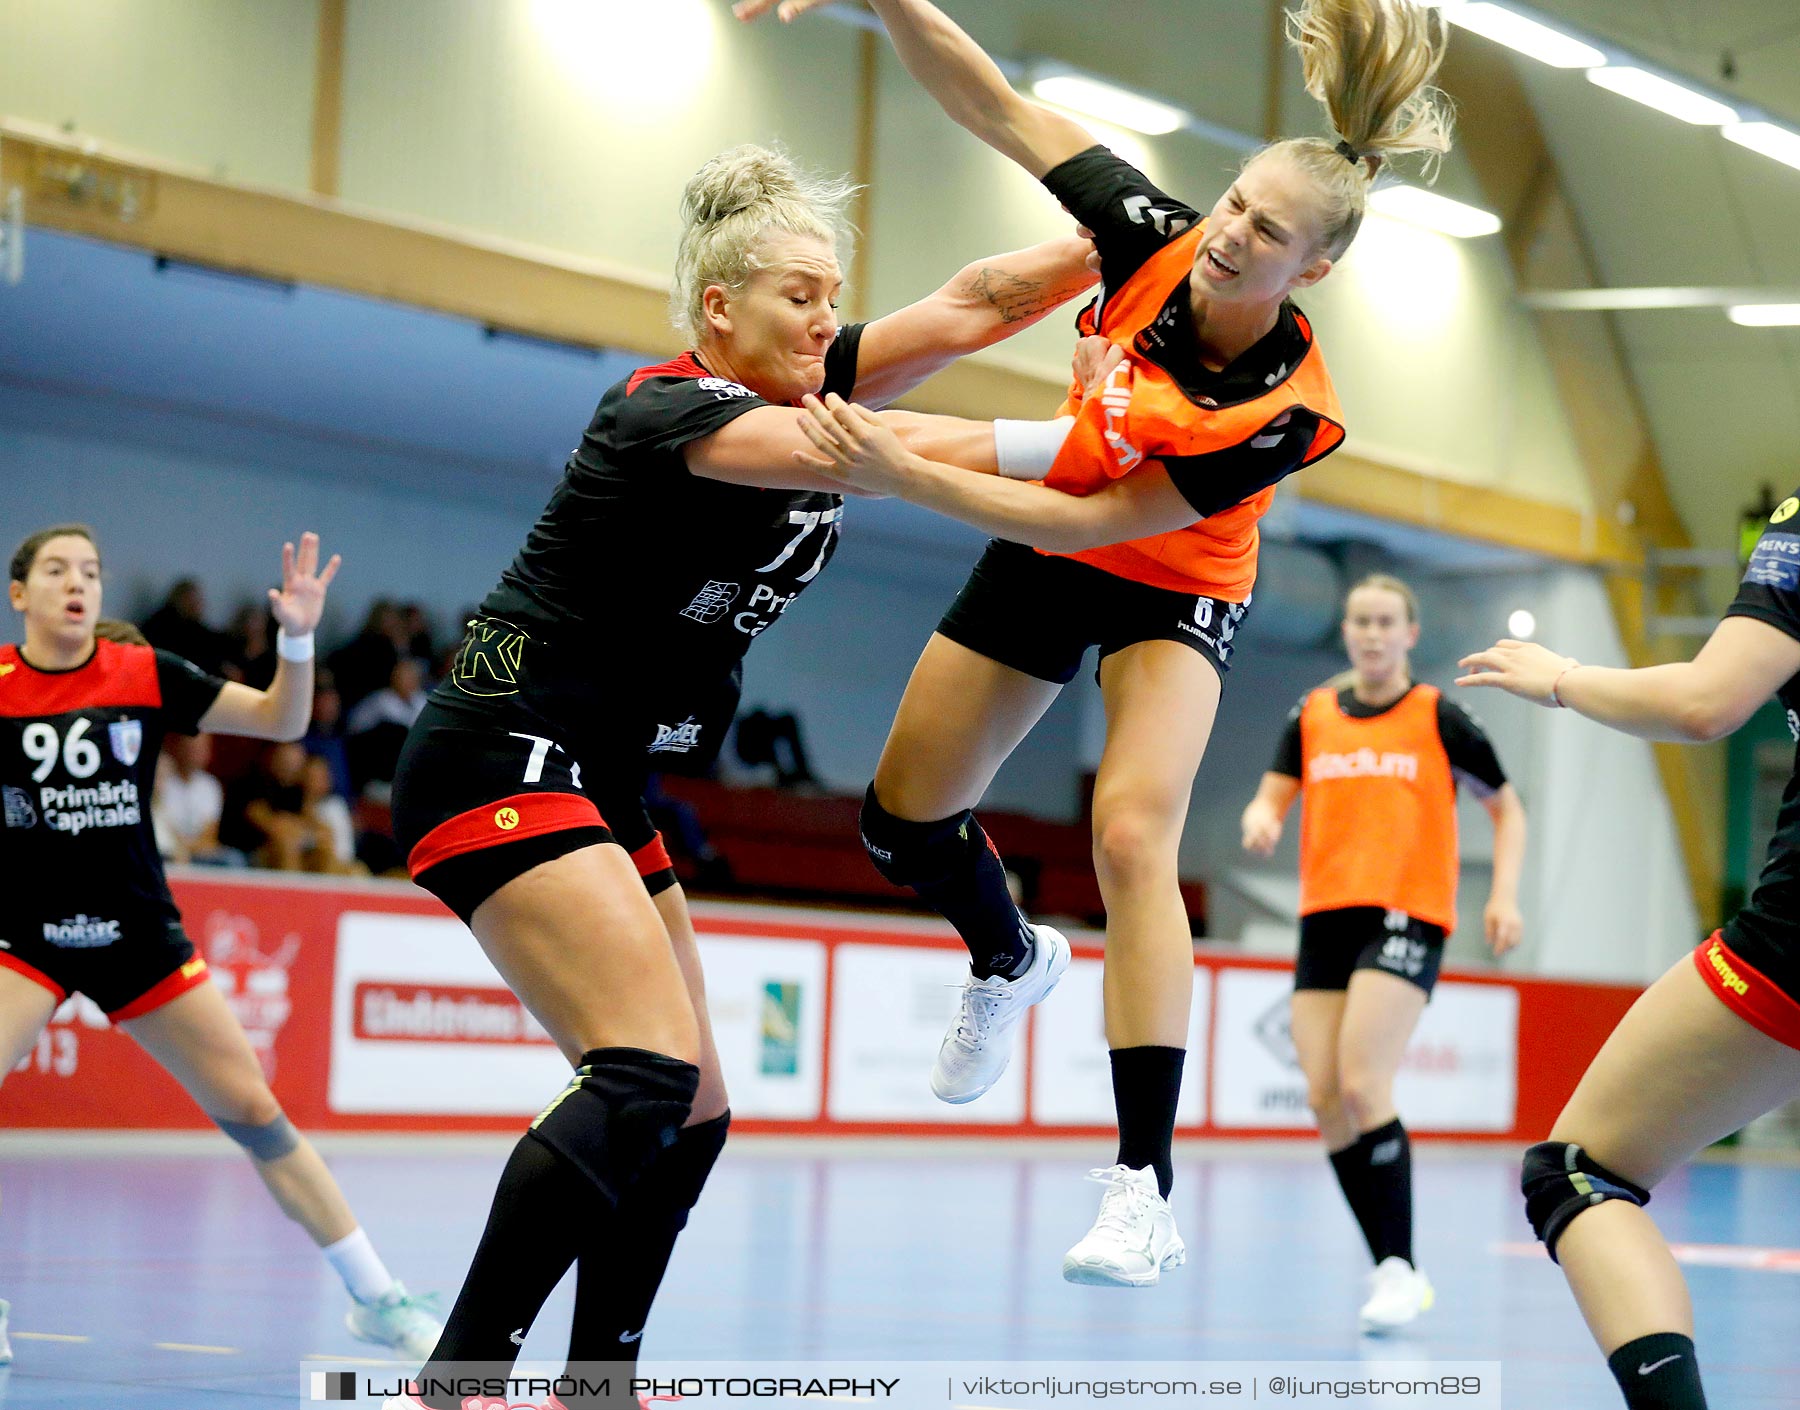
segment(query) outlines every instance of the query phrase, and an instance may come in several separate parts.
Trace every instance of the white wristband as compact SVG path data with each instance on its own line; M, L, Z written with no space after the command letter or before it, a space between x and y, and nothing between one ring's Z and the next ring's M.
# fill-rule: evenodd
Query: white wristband
M1039 480L1048 474L1075 422L1073 416L1064 416L1049 421L995 420L993 426L997 463L1001 476L1025 480Z
M276 652L284 660L297 663L311 661L314 656L314 634L310 632L299 636L291 636L283 629L278 628L276 636Z

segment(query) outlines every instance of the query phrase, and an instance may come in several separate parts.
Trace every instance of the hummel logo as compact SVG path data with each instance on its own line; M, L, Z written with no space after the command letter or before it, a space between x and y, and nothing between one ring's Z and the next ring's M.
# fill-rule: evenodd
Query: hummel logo
M1641 1376L1646 1376L1669 1363L1683 1359L1680 1353L1669 1356L1649 1365L1640 1365L1637 1372Z
M621 1343L630 1343L638 1341L643 1334L643 1329L632 1332L623 1332L618 1336Z
M524 1329L520 1328L509 1335L509 1340L515 1345L522 1346L525 1339Z

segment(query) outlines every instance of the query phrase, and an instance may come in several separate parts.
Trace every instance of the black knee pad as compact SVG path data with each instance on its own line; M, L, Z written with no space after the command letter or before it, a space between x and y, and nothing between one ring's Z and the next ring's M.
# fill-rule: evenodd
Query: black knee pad
M1609 1200L1623 1200L1641 1208L1648 1203L1651 1193L1605 1168L1575 1144L1551 1141L1534 1145L1525 1154L1520 1182L1529 1221L1554 1262L1556 1243L1569 1224L1581 1211Z
M529 1133L588 1177L614 1205L656 1157L674 1142L690 1112L700 1076L695 1064L635 1048L606 1048L587 1052L568 1084L531 1125Z
M882 807L871 784L866 792L859 823L862 842L875 868L894 885L911 888L932 885L952 873L973 847L988 845L986 835L969 809L937 821L917 822L898 818Z
M642 1179L630 1202L631 1211L659 1220L678 1231L684 1228L726 1143L731 1114L727 1112L715 1119L682 1128L670 1147Z

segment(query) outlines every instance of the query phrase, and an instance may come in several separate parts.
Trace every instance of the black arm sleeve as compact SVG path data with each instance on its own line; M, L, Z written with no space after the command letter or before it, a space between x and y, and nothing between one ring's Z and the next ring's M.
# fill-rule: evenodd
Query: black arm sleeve
M1273 485L1302 466L1319 429L1319 418L1310 412L1295 409L1282 427L1268 428L1243 444L1197 456L1166 456L1159 458L1174 484L1201 517L1215 514L1238 504Z
M834 392L848 401L855 386L861 337L866 324L852 324L840 328L825 357L825 379L820 392L821 397Z
M201 719L211 707L226 683L180 657L162 650L156 650L155 655L163 715L163 725L168 732L180 734L196 734Z
M1736 597L1727 609L1725 616L1746 616L1760 621L1800 640L1800 522L1789 518L1783 525L1794 524L1793 533L1772 523L1764 529L1747 566Z
M1304 697L1289 713L1284 729L1268 771L1299 780L1304 778L1301 720L1306 701Z
M1440 694L1438 705L1438 722L1439 732L1455 776L1479 798L1486 799L1508 782L1491 743L1478 720L1458 704Z
M1161 248L1202 219L1198 211L1161 191L1143 173L1105 147L1096 145L1058 164L1043 176L1043 184L1077 220L1093 232L1107 289L1118 289Z

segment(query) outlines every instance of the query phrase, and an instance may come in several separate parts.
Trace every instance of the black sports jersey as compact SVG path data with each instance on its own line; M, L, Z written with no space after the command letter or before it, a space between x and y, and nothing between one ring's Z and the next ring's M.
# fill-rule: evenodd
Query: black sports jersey
M1064 161L1045 175L1042 183L1093 233L1104 281L1098 294L1078 318L1078 328L1085 333L1090 309L1095 327L1108 298L1161 249L1203 219L1200 212L1160 190L1143 173L1103 146L1095 146ZM1292 303L1283 301L1272 330L1224 369L1215 371L1204 366L1191 311L1191 285L1185 280L1172 293L1158 316L1136 339L1135 351L1166 371L1188 397L1203 407L1229 406L1259 397L1301 362L1309 348ZM1247 499L1297 470L1320 429L1317 415L1296 409L1280 434L1259 435L1237 446L1190 457L1160 457L1173 482L1201 516L1213 515Z
M85 665L60 672L30 666L17 646L0 646L0 786L4 792L4 828L0 830L0 876L4 877L0 941L19 928L63 948L92 948L112 943L122 923L177 916L154 839L149 811L156 761L164 732L192 733L225 684L169 652L100 640Z
M1437 711L1438 731L1450 763L1454 778L1484 800L1508 782L1490 741L1478 721L1462 707L1440 694ZM1304 777L1301 719L1308 697L1303 697L1290 713L1269 771L1299 780ZM1351 686L1345 686L1337 692L1338 707L1349 718L1373 719L1395 708L1405 696L1380 707L1358 701Z
M1727 943L1737 947L1736 931L1765 942L1779 938L1790 944L1800 921L1800 756L1797 752L1794 771L1783 792L1775 828L1757 884L1745 908L1725 927ZM1799 495L1782 502L1753 550L1736 597L1724 615L1751 617L1800 640L1800 518L1795 517ZM1787 680L1776 693L1796 742L1800 746L1800 674Z
M578 649L603 666L610 708L644 717L683 711L687 697L717 690L759 633L773 624L829 562L839 537L843 501L840 494L736 485L693 474L683 459L684 446L769 403L739 383L713 376L692 351L665 363L640 369L605 393L560 483L511 566L481 605L481 615L515 625L531 639ZM861 324L842 328L826 353L823 394L850 396L855 383Z

